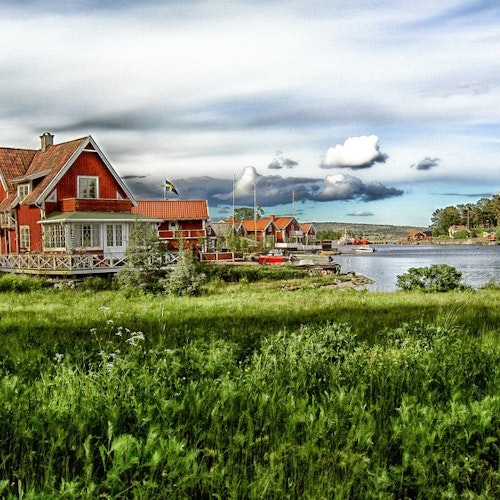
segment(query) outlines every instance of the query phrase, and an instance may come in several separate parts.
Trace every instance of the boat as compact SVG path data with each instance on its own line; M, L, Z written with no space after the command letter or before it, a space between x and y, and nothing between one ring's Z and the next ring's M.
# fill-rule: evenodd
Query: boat
M276 249L272 249L269 253L264 255L260 255L258 261L261 264L283 264L286 260L284 255L281 251L281 250Z
M361 245L354 247L354 252L357 253L372 253L376 250L374 248L368 245Z

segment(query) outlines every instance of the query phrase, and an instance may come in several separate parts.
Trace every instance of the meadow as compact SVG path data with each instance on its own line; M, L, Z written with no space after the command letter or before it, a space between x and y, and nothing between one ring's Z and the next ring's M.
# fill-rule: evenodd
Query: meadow
M323 499L348 498L500 498L500 398L499 289L442 293L399 292L380 293L328 287L328 278L291 278L239 283L211 282L198 297L148 296L120 291L73 289L0 292L0 498L10 498Z

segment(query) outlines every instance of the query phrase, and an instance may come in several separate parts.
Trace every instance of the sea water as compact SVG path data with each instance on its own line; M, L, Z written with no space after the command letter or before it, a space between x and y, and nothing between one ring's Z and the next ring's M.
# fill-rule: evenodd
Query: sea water
M335 261L342 265L342 273L353 271L357 274L363 275L373 279L375 283L366 287L370 290L381 291L392 291L397 290L396 282L397 276L406 273L411 267L426 267L436 264L446 264L454 267L462 273L462 282L474 288L479 288L492 280L500 283L500 245L406 245L388 244L386 245L372 245L376 251L372 253L348 253L334 256ZM341 247L342 252L351 247Z

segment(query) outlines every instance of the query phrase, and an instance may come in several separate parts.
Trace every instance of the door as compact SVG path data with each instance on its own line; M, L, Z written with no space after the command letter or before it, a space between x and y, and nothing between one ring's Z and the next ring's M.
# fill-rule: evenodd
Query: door
M124 224L105 224L105 238L104 253L106 257L110 257L123 258L125 253L125 236L124 234L125 228Z

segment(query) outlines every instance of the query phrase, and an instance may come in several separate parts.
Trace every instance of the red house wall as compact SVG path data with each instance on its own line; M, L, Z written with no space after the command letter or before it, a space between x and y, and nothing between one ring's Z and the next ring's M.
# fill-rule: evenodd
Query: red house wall
M25 225L30 225L30 246L29 251L31 252L35 251L38 252L42 251L42 238L41 225L37 223L41 218L40 208L36 207L19 205L17 213L18 221L18 227ZM10 251L17 252L18 250L17 246L20 240L16 240L16 248ZM20 238L18 234L16 238Z
M62 178L57 185L57 196L59 200L67 198L75 198L77 195L77 177L81 175L88 176L99 176L99 198L116 199L116 193L119 192L121 197L126 198L126 195L99 156L95 153L83 152Z

